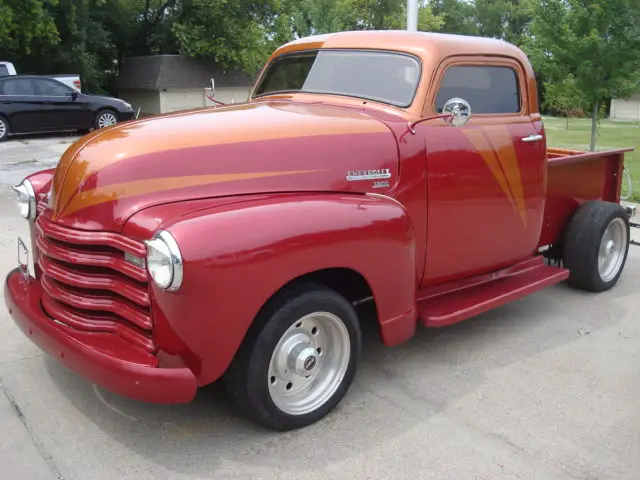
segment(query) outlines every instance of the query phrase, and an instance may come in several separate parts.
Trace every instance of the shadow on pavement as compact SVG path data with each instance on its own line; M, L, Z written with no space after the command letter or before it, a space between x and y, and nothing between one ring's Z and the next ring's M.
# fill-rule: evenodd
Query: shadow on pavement
M419 328L417 336L405 344L392 348L382 346L374 329L366 329L362 361L354 384L342 404L322 421L306 429L285 433L275 433L258 427L241 417L226 399L219 384L203 388L191 404L172 406L159 406L128 400L88 384L48 359L45 364L53 382L72 405L115 441L150 461L177 472L193 475L211 474L214 468L235 463L262 468L276 467L289 470L326 467L330 463L345 460L392 441L417 425L424 424L435 415L445 413L481 385L492 370L524 361L528 358L575 341L579 338L579 328L594 332L609 326L629 313L629 305L616 300L637 287L638 260L633 258L633 269L629 267L618 288L604 294L611 301L601 302L598 296L574 291L562 284L457 325L437 330ZM575 301L575 295L583 296L583 306L588 315L566 310L567 299Z

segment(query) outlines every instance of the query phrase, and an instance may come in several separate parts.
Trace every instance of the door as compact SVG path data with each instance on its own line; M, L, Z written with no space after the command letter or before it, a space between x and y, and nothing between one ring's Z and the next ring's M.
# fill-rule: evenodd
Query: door
M27 77L19 77L17 78L4 78L0 83L0 109L7 118L10 124L11 131L14 133L27 133L40 131L43 125L42 120L42 106L39 98L36 94L32 79Z
M546 189L546 174L545 141L539 114L529 110L530 91L522 66L515 60L473 57L452 59L442 64L437 74L431 109L440 114L446 101L452 98L462 98L471 105L471 118L467 124L456 127L443 122L432 123L426 128L428 201L427 218L427 253L425 269L425 284L456 280L505 267L525 258L534 252L541 229Z
M82 128L86 128L86 120L84 120L87 106L80 100L80 96L70 87L62 83L55 80L44 78L34 79L34 83L42 102L44 129L53 131L60 130L69 130Z

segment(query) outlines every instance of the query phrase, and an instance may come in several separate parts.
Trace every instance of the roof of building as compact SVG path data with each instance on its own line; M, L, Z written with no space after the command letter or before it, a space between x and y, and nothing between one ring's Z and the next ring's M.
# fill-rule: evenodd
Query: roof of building
M124 61L115 86L120 90L149 90L206 88L213 76L217 87L250 87L253 83L251 78L241 70L235 69L225 71L220 65L214 62L192 58L180 55L151 55L147 56L127 57Z

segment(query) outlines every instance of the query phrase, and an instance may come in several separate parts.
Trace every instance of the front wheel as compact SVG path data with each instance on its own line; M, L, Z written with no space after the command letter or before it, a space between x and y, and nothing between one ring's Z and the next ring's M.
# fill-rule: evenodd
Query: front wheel
M612 288L618 281L626 262L630 241L630 229L629 220L623 207L616 203L597 201L591 201L581 206L569 223L564 241L563 252L563 262L570 272L569 283L573 286L587 291L600 292Z
M95 120L95 128L98 129L104 128L117 124L118 120L116 113L110 110L104 110L99 112Z
M340 294L320 286L308 286L293 290L283 295L265 309L256 320L256 326L248 335L225 377L227 390L243 412L262 425L278 430L288 430L309 425L321 419L339 404L352 383L361 351L361 333L357 316L352 306Z

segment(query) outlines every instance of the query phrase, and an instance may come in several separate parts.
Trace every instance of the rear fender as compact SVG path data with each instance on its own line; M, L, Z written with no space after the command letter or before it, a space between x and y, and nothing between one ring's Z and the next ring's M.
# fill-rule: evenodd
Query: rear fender
M167 352L177 354L195 371L200 385L207 384L221 376L229 365L261 307L279 290L293 280L306 274L330 268L350 268L363 276L373 292L384 344L397 344L414 334L416 322L415 297L417 278L413 229L402 205L388 197L352 194L307 194L272 196L197 212L182 218L168 227L180 247L184 263L184 276L181 289L174 294L153 290L159 318L171 328L156 330L158 346Z

